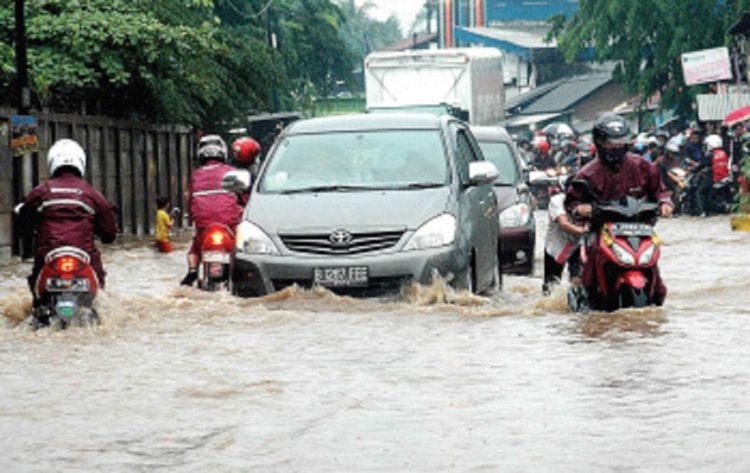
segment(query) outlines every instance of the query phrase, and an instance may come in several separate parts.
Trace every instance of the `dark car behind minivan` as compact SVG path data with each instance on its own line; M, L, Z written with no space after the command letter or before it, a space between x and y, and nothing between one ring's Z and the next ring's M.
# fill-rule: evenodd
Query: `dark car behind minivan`
M525 171L512 138L503 127L471 127L472 131L480 146L486 159L494 164L498 170L499 176L493 184L500 208L499 220L501 239L501 264L505 273L522 274L529 275L533 274L536 231L536 225L533 212L534 209Z

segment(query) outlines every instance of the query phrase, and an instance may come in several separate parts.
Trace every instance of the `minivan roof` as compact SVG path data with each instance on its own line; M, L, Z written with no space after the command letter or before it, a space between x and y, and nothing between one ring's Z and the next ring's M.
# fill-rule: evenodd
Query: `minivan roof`
M450 117L443 117L428 113L394 113L342 115L331 117L316 118L294 122L287 130L287 135L304 134L313 134L329 132L368 131L376 130L441 129L443 123L451 119Z

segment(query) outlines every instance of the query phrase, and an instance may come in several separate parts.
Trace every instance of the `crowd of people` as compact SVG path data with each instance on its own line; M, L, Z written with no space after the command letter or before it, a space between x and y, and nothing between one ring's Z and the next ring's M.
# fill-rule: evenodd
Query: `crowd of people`
M629 145L629 152L653 164L658 168L665 186L671 193L676 214L704 216L731 212L742 181L742 162L750 153L750 123L734 125L730 132L723 135L692 127L682 130L676 128L671 130L659 129L632 136ZM588 137L577 135L570 127L563 127L563 131L550 132L540 131L531 139L519 139L519 151L531 171L544 171L556 175L573 175L596 157L596 147Z

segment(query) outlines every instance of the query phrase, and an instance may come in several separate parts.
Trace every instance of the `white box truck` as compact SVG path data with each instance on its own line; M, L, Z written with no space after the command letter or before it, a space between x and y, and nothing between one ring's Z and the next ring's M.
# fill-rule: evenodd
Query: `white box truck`
M366 57L364 67L367 109L371 112L397 109L402 110L451 111L473 125L497 125L504 120L504 80L502 68L502 54L497 48L462 48L454 49L372 53Z

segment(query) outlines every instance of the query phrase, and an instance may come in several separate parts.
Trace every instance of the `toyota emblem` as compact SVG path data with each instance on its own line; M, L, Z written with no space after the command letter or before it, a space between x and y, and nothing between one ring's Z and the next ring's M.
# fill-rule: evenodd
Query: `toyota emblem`
M329 235L329 240L334 247L344 247L349 246L352 241L353 237L351 233L345 230L336 230Z

